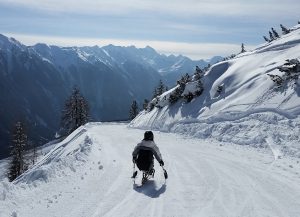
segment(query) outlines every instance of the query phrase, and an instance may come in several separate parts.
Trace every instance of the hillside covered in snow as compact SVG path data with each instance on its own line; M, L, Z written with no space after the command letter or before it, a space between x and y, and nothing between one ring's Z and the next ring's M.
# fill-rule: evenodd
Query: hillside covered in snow
M201 80L203 87L203 92L188 101L186 95L191 92L195 95L197 85L194 78L187 82L180 93L182 97L178 101L170 103L170 96L181 88L179 84L152 101L153 107L142 112L132 121L131 126L139 128L149 128L163 131L180 133L199 138L213 138L217 140L258 147L277 147L282 153L300 157L300 97L299 67L300 53L300 25L294 27L290 33L283 35L279 38L261 45L253 50L241 53L234 58L214 65L202 76ZM289 77L281 68L294 67L297 72ZM298 64L288 64L287 60L298 61ZM275 82L277 78L282 79L280 85Z

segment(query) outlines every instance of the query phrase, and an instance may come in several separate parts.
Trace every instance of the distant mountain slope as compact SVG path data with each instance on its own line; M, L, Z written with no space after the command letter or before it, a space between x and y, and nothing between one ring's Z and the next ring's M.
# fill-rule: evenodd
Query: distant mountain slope
M216 56L207 61L203 60L194 61L186 57L181 55L177 56L171 55L167 56L162 54L158 54L154 49L148 46L144 48L137 48L133 46L127 47L122 47L110 45L101 48L110 56L113 57L116 62L123 62L129 59L129 60L138 62L144 65L148 65L158 71L162 77L167 86L173 86L176 82L183 74L187 73L191 73L197 64L201 68L205 67L209 64L213 64L223 59L221 56Z
M130 124L134 127L138 127L158 129L168 131L192 134L202 138L211 137L223 141L227 141L242 144L249 144L255 146L266 146L272 144L278 145L280 150L290 154L300 156L300 127L300 83L298 78L285 83L281 88L277 88L275 84L267 74L271 74L283 76L283 72L279 71L278 67L286 63L286 59L300 59L300 25L294 27L294 31L271 42L259 46L254 50L240 54L234 59L213 65L203 78L204 90L201 96L194 98L189 104L181 100L173 105L167 105L162 108L155 108L149 112L143 112ZM159 97L162 102L175 88ZM223 86L220 95L217 92L219 86ZM279 132L275 134L272 132Z
M139 49L133 46L129 47L122 47L110 45L101 48L97 46L91 47L67 47L49 46L45 44L37 44L33 46L26 46L14 39L0 34L0 118L1 122L0 129L0 157L7 156L8 150L9 133L14 122L19 119L23 119L26 123L31 139L42 144L48 139L53 137L55 133L59 128L61 112L65 100L69 96L74 85L77 85L90 104L92 118L99 121L118 120L128 119L128 113L131 102L134 98L141 105L144 99L152 96L154 87L158 85L160 79L164 80L166 84L173 85L180 74L192 71L196 64L204 66L209 63L202 61L194 61L182 56L167 56L159 54L153 49L149 47ZM165 79L171 79L168 84ZM176 64L176 70L172 70Z
M201 68L205 67L209 64L213 64L223 59L222 57L218 56L212 57L211 60L206 61L204 60L194 61L182 55L177 56L171 55L167 56L162 54L157 53L154 49L148 46L144 48L137 48L134 46L125 47L110 45L102 47L95 46L91 47L64 47L50 46L43 44L38 44L29 48L34 51L40 56L54 64L58 70L68 70L73 65L81 61L83 61L92 64L102 63L111 68L116 68L120 70L124 69L123 65L128 62L133 62L139 64L156 71L161 75L165 83L169 86L174 85L181 75L191 72L197 64Z

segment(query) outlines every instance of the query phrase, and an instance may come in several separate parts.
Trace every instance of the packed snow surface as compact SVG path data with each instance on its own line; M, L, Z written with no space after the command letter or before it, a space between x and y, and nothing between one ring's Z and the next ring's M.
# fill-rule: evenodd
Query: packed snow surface
M162 170L155 161L156 176L144 186L137 188L130 178L133 172L131 156L134 147L143 137L144 130L128 128L125 124L105 123L90 123L78 129L63 141L54 146L35 166L20 177L13 184L4 179L0 183L0 217L12 216L29 217L60 217L64 216L81 217L116 217L161 216L184 217L188 216L207 217L217 216L222 217L252 217L276 216L293 217L300 215L300 166L298 158L283 156L271 139L268 141L271 147L264 149L259 149L206 139L193 138L171 133L154 132L155 140L159 147L165 162L165 167L169 175L169 179L165 181ZM136 182L141 180L140 172Z

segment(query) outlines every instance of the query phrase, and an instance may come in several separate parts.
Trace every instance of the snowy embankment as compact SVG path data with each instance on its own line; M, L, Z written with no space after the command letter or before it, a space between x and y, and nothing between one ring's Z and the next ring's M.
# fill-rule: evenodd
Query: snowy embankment
M31 169L17 179L14 183L10 183L3 179L0 183L0 216L27 217L59 217L64 216L81 217L85 216L94 217L113 217L118 216L125 217L150 216L161 217L165 216L182 217L189 216L206 217L210 216L227 217L257 217L278 216L293 217L298 216L300 212L300 164L298 159L288 158L280 158L276 151L272 154L246 146L225 145L227 143L215 143L210 140L193 139L170 133L154 132L156 142L160 148L170 178L165 182L162 171L155 161L156 177L141 188L136 188L130 178L132 171L131 153L134 147L142 138L145 131L127 128L125 124L113 124L89 123L76 131L63 141L59 143ZM141 180L140 172L137 181Z
M277 88L275 84L267 74L282 75L278 68L284 64L287 59L300 59L300 24L294 28L295 30L288 34L269 43L264 44L253 50L238 55L236 58L213 65L203 78L204 90L201 96L194 98L189 104L182 100L172 105L168 105L161 108L155 108L149 112L141 112L131 123L131 127L149 129L161 130L167 132L171 132L180 133L200 138L213 138L219 141L231 142L236 144L256 146L257 147L266 147L270 146L270 141L278 147L285 154L300 157L300 85L299 78L296 82L291 81L281 88ZM223 87L222 91L219 95L217 91L219 86Z

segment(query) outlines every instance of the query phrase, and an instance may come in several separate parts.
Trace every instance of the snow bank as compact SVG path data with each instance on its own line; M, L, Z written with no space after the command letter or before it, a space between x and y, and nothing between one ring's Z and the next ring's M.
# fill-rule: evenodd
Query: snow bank
M298 80L295 82L291 81L281 88L277 88L274 83L267 74L273 74L282 75L283 73L277 68L284 64L287 59L300 59L300 29L295 27L294 31L277 39L270 43L266 43L251 51L240 54L236 58L213 65L203 78L204 90L201 96L194 98L189 104L182 100L172 105L158 102L157 105L163 105L163 108L155 108L149 112L143 111L131 122L129 126L137 128L150 129L180 133L195 137L204 138L213 138L217 140L258 147L268 147L268 141L272 140L279 146L283 153L300 157L300 141L299 137L300 109L300 88ZM222 92L218 94L218 88L222 86Z
M87 125L80 127L71 134L65 139L59 143L47 154L32 168L23 174L13 182L16 183L32 183L38 181L44 181L48 182L49 178L63 175L71 171L75 172L77 167L85 163L88 155L91 149L92 141L88 134L86 133L88 124Z
M231 121L227 121L200 123L193 123L189 124L181 123L174 124L170 131L204 139L207 138L213 138L223 142L230 142L241 145L250 145L254 147L261 147L266 148L270 145L267 139L271 139L282 154L300 157L300 150L299 146L300 138L299 139L300 131L300 118L298 117L293 121L275 113L266 112L264 113L254 113L242 118Z
M62 207L69 207L70 192L78 192L80 183L84 186L88 186L90 179L102 177L100 175L104 169L102 162L104 158L101 154L101 144L95 137L95 133L89 129L96 128L102 123L89 123L80 127L62 141L56 144L49 144L45 148L53 147L47 154L38 160L36 164L12 182L9 182L7 178L0 180L0 216L40 216L46 212L50 206L57 205L57 201L64 195L66 204ZM65 210L57 209L58 213L62 212L61 216L69 216L63 211ZM57 215L49 212L49 216L59 216ZM25 215L19 214L22 212L28 213ZM66 209L65 212L70 212L70 210ZM69 190L65 191L66 187Z

